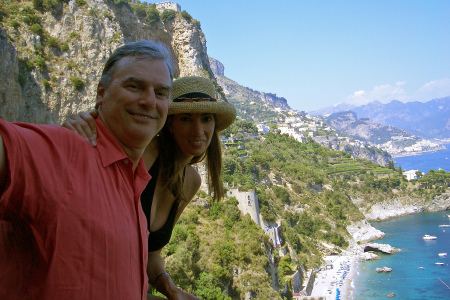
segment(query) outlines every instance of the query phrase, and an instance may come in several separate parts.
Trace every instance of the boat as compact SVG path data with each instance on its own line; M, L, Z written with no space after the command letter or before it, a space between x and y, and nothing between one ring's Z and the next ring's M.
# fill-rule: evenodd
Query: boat
M444 224L446 225L439 225L439 227L450 227L450 225Z
M444 263L440 262L436 262L435 265L444 265Z
M440 253L437 255L442 257L444 256L447 256L447 253Z
M438 238L435 236L429 235L427 234L423 236L423 239L426 240L434 240Z

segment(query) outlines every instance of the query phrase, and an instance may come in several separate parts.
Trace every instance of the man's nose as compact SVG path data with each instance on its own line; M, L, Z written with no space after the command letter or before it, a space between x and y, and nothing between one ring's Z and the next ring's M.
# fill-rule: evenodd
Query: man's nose
M154 108L156 105L156 98L155 91L152 89L150 89L144 93L140 101L140 104L145 106L149 108Z

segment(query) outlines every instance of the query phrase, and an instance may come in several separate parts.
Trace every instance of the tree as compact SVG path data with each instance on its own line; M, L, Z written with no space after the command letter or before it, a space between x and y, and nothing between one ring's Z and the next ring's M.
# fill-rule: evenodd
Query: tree
M161 19L163 22L167 22L172 20L175 19L176 14L175 11L171 10L164 10L161 15Z

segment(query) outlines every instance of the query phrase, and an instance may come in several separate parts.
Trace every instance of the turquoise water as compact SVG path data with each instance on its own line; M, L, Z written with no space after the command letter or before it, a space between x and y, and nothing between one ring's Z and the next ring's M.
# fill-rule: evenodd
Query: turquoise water
M394 158L395 166L401 166L403 170L418 170L424 173L428 173L430 169L437 170L440 168L446 171L446 172L450 172L450 144L444 144L447 150L425 153L421 155L415 156Z
M386 233L385 238L374 242L389 244L394 247L402 249L398 253L390 255L380 255L380 260L360 262L358 269L359 274L354 283L355 287L353 298L359 300L386 299L387 295L393 292L396 296L392 299L418 300L427 299L450 299L450 227L446 228L438 227L444 224L450 225L450 220L447 216L450 211L444 211L435 213L422 213L391 219L386 221L370 223L375 227ZM392 268L392 273L376 273L375 268L385 266ZM425 233L436 236L438 240L422 240ZM447 257L439 257L438 253L448 253ZM445 265L436 265L435 262L441 262Z

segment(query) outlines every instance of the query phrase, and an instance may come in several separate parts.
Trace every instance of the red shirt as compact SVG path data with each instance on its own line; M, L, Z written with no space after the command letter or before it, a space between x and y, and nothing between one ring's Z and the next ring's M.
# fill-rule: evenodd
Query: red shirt
M67 129L56 126L6 122L0 119L0 131L5 144L9 174L0 202L0 299L146 299L148 284L146 269L148 255L147 246L148 233L146 219L138 200L150 177L141 159L134 175L131 161L98 117L96 123L98 132L97 147L93 148L87 141Z

